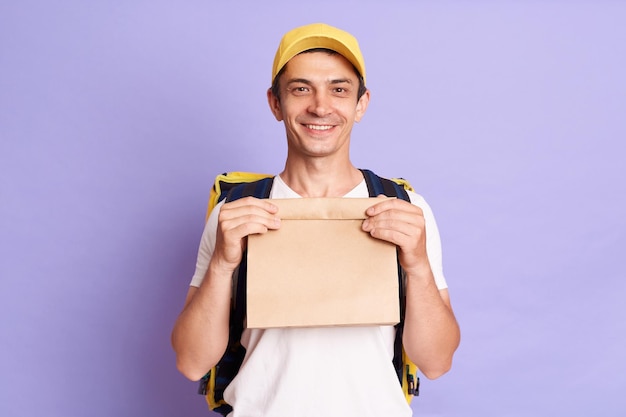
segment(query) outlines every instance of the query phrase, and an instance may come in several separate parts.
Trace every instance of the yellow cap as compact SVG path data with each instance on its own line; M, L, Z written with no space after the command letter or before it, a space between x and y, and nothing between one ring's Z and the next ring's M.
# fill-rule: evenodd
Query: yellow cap
M273 64L272 75L272 84L277 75L290 59L302 52L312 49L323 48L332 50L340 54L353 64L362 77L365 83L365 69L364 60L356 38L349 33L340 29L321 23L315 23L295 28L284 35L277 50Z

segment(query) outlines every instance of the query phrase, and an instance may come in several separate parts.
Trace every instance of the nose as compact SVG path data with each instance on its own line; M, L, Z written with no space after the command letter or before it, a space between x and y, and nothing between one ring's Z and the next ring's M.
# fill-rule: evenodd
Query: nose
M327 92L318 90L312 97L311 103L308 109L310 113L314 114L319 117L324 117L332 112L332 105L331 98Z

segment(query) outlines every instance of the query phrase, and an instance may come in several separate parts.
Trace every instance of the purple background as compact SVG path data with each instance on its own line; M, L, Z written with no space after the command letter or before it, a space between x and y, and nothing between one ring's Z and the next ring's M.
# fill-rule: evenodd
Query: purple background
M168 337L192 275L208 194L215 173L236 170L279 172L285 157L284 132L268 111L265 98L273 55L281 35L293 26L322 20L349 30L359 38L366 59L372 100L368 113L353 133L353 163L384 175L407 177L433 206L443 237L445 270L463 337L452 372L436 381L425 381L413 407L419 416L622 416L626 410L625 295L626 200L624 144L626 137L626 3L618 1L318 1L310 4L284 1L214 3L205 1L19 1L0 3L0 416L208 416L195 385L177 373Z

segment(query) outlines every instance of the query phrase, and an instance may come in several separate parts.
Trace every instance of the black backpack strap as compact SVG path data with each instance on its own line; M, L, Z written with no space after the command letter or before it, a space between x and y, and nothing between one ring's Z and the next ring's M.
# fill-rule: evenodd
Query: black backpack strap
M382 194L388 197L397 197L409 202L411 201L405 188L392 180L380 177L369 170L361 169L367 185L370 197L375 197ZM403 270L398 260L399 303L400 301L400 320L396 326L396 334L394 342L394 353L393 364L400 382L402 384L404 368L402 355L403 349L402 340L405 314L406 308L406 298L404 293Z
M244 359L246 350L240 343L244 327L244 321L246 316L247 252L244 251L241 263L239 267L233 302L229 322L229 338L227 348L223 356L215 367L215 380L214 397L217 402L223 399L223 392L237 374ZM239 184L224 191L217 201L225 200L229 202L250 196L258 198L269 198L273 182L273 176L252 182ZM212 410L226 416L232 411L232 407L225 403Z
M378 176L371 171L366 169L360 169L365 179L370 197L376 197L379 195L384 195L390 197L397 197L409 202L411 201L404 187L392 180Z
M250 196L258 198L269 198L274 179L273 177L269 177L260 180L247 183L238 184L238 185L230 189L225 197L227 202L238 200L238 199ZM222 201L222 197L217 201Z
M235 340L239 340L243 331L243 327L246 314L246 299L247 277L247 251L244 251L241 263L239 269L234 302L234 307L231 313L231 335ZM262 199L269 199L274 177L269 177L253 182L240 184L229 191L225 202L230 202L247 197L254 197Z

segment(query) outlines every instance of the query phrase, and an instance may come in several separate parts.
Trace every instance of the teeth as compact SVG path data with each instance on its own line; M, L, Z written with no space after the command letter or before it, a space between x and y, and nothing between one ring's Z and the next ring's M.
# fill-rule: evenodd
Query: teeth
M314 130L328 130L332 128L334 126L324 125L307 125L307 128Z

